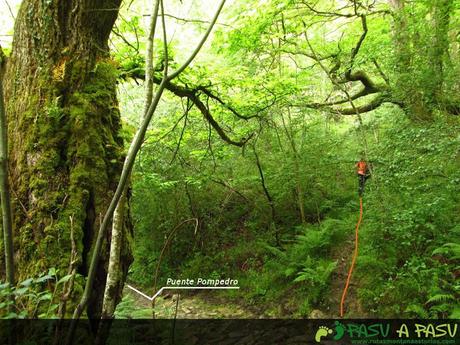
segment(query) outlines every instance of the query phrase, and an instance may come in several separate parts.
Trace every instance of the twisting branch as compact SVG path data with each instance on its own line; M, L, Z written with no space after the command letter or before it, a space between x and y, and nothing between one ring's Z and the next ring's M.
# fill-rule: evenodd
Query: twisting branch
M199 98L196 94L191 94L187 96L195 105L200 111L204 117L207 121L214 129L224 141L232 145L240 147L244 146L250 138L243 139L239 141L235 141L231 139L213 117L209 109Z
M383 103L388 102L396 104L402 106L402 104L392 100L387 93L382 93L382 94L378 96L365 105L359 106L354 105L353 107L341 109L336 109L336 112L340 113L342 115L355 115L369 112L376 109L382 105Z
M199 86L195 88L195 90L200 91L212 99L216 101L231 112L233 114L237 117L241 119L247 120L258 117L260 116L257 114L247 116L240 114L237 110L227 103L223 101L220 97L216 95L210 90L205 87L201 86Z
M224 141L232 145L240 147L244 146L248 140L252 137L252 135L247 138L236 141L230 138L219 124L214 118L211 113L209 107L204 104L199 97L199 90L196 88L194 89L181 86L172 83L168 81L165 85L166 89L174 94L179 97L189 99L197 108L201 113L205 119L214 129ZM154 76L153 81L158 84L161 84L162 80L158 76Z
M344 79L340 82L343 83L354 81L359 81L363 84L365 88L369 89L371 91L375 91L377 88L372 80L368 77L366 73L360 70L354 73L352 72L354 65L356 57L367 35L368 31L366 16L362 14L358 16L360 17L363 31L356 45L352 50L350 58L349 66L345 72Z
M374 110L385 102L390 102L401 105L401 103L392 99L389 88L387 79L384 78L388 85L377 85L363 70L353 71L356 58L367 35L368 31L366 16L358 13L358 6L354 1L354 15L360 17L362 28L362 33L351 53L349 62L344 74L341 78L336 77L336 72L340 67L340 62L338 59L332 69L328 70L317 53L313 50L306 31L304 33L305 38L314 59L328 76L331 82L347 97L334 101L319 103L311 103L303 106L316 109L328 109L332 112L339 113L343 115L357 115L361 122L360 114ZM362 89L351 95L342 85L348 83L358 81L363 85ZM372 94L380 94L367 104L360 106L355 106L354 101L358 100L363 97ZM332 108L333 106L344 104L348 102L352 108L340 109ZM305 22L303 27L307 28Z
M329 74L327 69L321 61L318 61L318 62L320 66L330 79L332 83L336 86L346 95L347 99L349 102L354 111L354 114L358 116L360 123L362 123L362 120L360 116L360 113L355 106L353 100L352 100L350 95L346 89L335 79ZM305 38L308 45L313 54L316 55L316 53L312 46L308 37L307 31L306 33L305 31ZM305 22L304 25L305 27Z
M362 97L380 92L380 90L363 88L363 89L353 94L348 98L343 98L339 100L335 101L331 101L322 103L311 103L303 105L305 106L305 107L317 109L330 107L336 105L340 105L348 102L351 100L356 100Z

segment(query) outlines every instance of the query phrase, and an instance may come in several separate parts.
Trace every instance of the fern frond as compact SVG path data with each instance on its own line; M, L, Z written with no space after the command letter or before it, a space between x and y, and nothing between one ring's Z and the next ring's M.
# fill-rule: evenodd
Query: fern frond
M433 303L442 303L450 301L455 301L455 297L453 295L449 294L437 294L429 298L426 304Z
M434 255L444 255L449 258L453 260L458 259L460 259L460 244L456 243L447 243L440 247L435 249L432 253Z
M423 319L427 319L429 318L429 314L428 313L421 305L415 304L411 304L406 308L405 312L409 313L413 313L418 317L422 318Z

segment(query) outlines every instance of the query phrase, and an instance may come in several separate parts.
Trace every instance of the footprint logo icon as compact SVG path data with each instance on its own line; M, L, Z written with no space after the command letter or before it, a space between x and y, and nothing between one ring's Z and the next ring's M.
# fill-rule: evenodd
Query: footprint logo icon
M319 344L323 336L324 337L329 335L333 333L332 329L329 328L325 326L320 326L318 330L315 335L315 341Z
M345 326L341 323L339 321L335 321L335 331L336 333L334 337L332 338L335 340L339 340L344 336L345 332Z

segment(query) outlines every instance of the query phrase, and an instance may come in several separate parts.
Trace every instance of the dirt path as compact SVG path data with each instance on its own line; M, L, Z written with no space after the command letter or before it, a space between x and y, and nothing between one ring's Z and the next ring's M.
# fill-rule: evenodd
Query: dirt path
M179 319L230 319L259 318L259 315L255 315L251 312L237 305L228 303L211 296L209 292L194 295L176 294L167 294L163 297L157 297L155 305L155 318L174 318L175 316ZM118 315L124 318L126 317L131 318L141 317L148 318L152 317L151 306L151 302L145 298L128 289L125 289L122 305L123 315ZM176 305L177 307L177 316L176 313Z
M332 256L337 262L337 269L331 278L330 294L326 301L326 307L324 311L322 317L327 318L340 318L340 302L350 266L355 244L354 239L354 231L348 240L344 242L342 246L338 247L333 251ZM357 293L356 265L355 267L346 296L344 309L345 313L344 317L359 318L364 318L368 317L360 303Z

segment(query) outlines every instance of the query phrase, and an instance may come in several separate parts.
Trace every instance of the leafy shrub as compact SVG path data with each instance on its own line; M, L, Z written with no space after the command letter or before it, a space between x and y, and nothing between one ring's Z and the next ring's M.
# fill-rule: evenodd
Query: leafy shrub
M51 268L48 273L44 273L36 278L29 278L21 282L17 286L12 287L7 283L0 283L0 318L50 318L55 316L59 303L56 303L57 292L59 287L70 279L72 275L67 275L59 279L58 276L58 270ZM54 284L54 289L50 291L49 287Z

